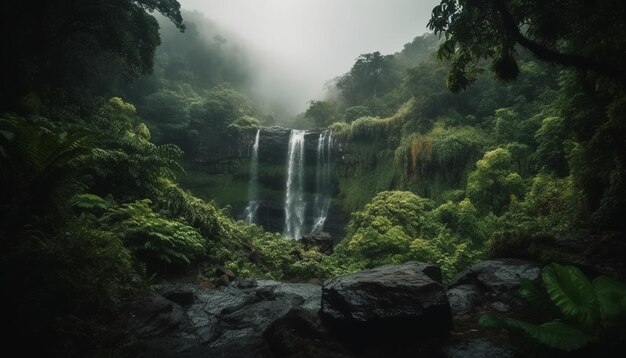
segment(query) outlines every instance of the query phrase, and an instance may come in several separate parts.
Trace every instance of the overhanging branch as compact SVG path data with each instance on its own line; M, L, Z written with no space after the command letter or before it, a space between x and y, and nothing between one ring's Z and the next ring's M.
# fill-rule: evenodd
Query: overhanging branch
M572 67L584 70L589 70L608 77L618 80L622 85L626 85L626 73L614 65L599 62L590 58L571 54L564 54L534 41L523 35L518 27L516 22L508 8L505 0L493 0L495 8L500 14L504 28L507 33L512 39L523 47L531 51L537 58L564 66L568 67Z

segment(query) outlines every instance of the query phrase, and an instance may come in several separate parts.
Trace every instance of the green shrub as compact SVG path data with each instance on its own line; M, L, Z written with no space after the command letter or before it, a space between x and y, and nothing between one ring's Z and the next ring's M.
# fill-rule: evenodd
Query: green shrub
M442 230L435 238L428 240L418 238L413 241L410 246L410 257L415 260L429 262L438 265L442 271L444 282L451 280L457 273L467 268L477 262L484 254L481 246L474 245L471 241L467 240L455 235L447 230Z
M379 193L363 210L354 213L347 227L347 236L336 248L332 258L328 262L332 273L342 273L387 264L400 263L412 260L428 262L439 265L442 269L446 280L451 279L454 274L474 263L483 254L482 232L475 216L475 211L468 200L457 205L451 203L434 211L432 201L420 197L410 192L393 191ZM454 231L471 232L474 237L461 237Z
M306 249L300 242L275 233L266 232L262 228L239 221L233 224L241 230L246 250L245 254L233 255L227 263L228 267L241 276L248 277L262 277L280 280L291 280L304 281L314 278L324 279L329 276L328 271L321 264L324 256L315 249Z
M400 263L406 260L406 255L412 240L410 236L405 233L402 226L397 225L393 225L392 221L383 216L373 216L368 224L357 228L352 234L347 245L349 252L364 262L364 266L368 268L386 264Z
M554 234L570 232L579 226L583 205L582 197L579 190L574 186L573 177L557 178L548 175L540 174L533 178L531 186L522 205L523 210L536 221L536 226L547 232L556 233Z
M434 211L434 215L437 221L444 225L461 237L468 239L472 242L479 245L486 241L488 234L483 220L478 215L477 210L469 199L465 198L460 203L456 204L451 201L446 202L440 206Z
M525 185L520 175L512 171L512 158L510 152L503 148L498 148L494 150L486 152L481 160L476 162L476 169L468 176L467 191L467 195L481 212L487 213L491 211L498 215L502 214L508 207L518 199L522 198L525 192Z
M433 203L431 200L422 198L410 192L404 191L386 191L378 194L367 204L363 210L353 213L350 221L346 229L347 236L351 236L355 234L358 229L366 227L372 224L376 217L383 217L387 219L391 226L400 226L410 237L423 236L430 236L438 229L437 224L433 221L430 211L433 207Z
M364 106L354 106L346 109L344 113L344 120L346 123L350 123L359 118L372 116L370 109Z
M10 251L3 253L0 265L2 276L0 288L5 295L4 302L10 308L4 317L4 321L13 327L8 337L16 336L21 339L36 339L36 343L45 345L45 352L51 356L84 356L96 348L103 348L111 337L119 332L110 333L112 317L116 317L123 304L142 284L141 270L116 234L99 229L99 225L92 217L83 216L67 218L59 234L51 234L33 229L20 233L11 244L0 234L3 247L11 247ZM117 344L123 344L117 336ZM27 351L40 347L29 347ZM22 322L35 322L26 325Z
M485 135L481 130L470 127L446 127L440 122L426 134L413 133L404 136L395 151L395 163L401 173L402 185L420 195L439 201L446 191L465 186L467 173L481 155L488 141Z
M204 241L201 235L192 227L181 221L166 218L153 212L149 205L151 201L147 199L124 205L115 212L119 215L121 220L116 224L116 231L123 239L127 247L139 257L150 263L169 264L189 264L193 260L201 256L204 252Z

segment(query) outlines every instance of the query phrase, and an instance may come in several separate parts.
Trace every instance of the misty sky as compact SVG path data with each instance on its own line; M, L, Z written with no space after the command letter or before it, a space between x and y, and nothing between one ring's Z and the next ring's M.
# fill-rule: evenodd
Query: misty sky
M309 100L322 96L325 82L340 74L347 72L360 54L379 51L385 54L397 52L408 42L427 31L426 26L432 9L440 0L180 0L182 7L191 10L197 10L220 25L244 38L259 56L262 77L258 91L273 92L283 99L289 98L292 109L300 111L305 109Z

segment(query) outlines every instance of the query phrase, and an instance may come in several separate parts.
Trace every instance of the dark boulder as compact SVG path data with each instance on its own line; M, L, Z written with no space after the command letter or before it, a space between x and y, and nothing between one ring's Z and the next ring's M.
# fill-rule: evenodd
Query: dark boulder
M349 358L354 357L348 348L340 342L335 339L321 321L318 314L309 310L293 309L288 314L272 323L266 332L265 336L272 350L278 357L291 358Z
M457 276L451 283L447 293L454 319L455 330L459 332L475 332L478 320L484 313L495 312L515 317L524 317L533 313L527 302L519 295L520 283L520 278L525 278L539 284L541 273L541 268L539 264L528 261L516 259L493 259L479 262ZM469 348L483 347L483 343L478 343Z
M437 266L416 262L410 262L405 264L384 266L331 279L324 283L322 293L322 318L339 334L358 340L365 340L369 337L376 337L376 342L387 341L395 341L399 339L415 339L423 336L436 337L445 337L451 328L451 313L445 291L441 283L441 271Z
M195 286L188 284L177 283L175 284L169 283L165 283L161 285L157 291L160 295L169 300L173 302L183 306L187 306L193 304L195 300Z
M132 320L130 322L132 331L136 333L138 337L147 338L157 337L168 334L172 332L187 331L189 326L186 323L187 317L181 306L157 294L146 294L135 299L131 304L130 308Z
M541 267L533 262L516 259L498 259L482 261L472 266L467 270L461 273L451 282L447 293L453 313L457 314L471 311L475 305L482 303L495 304L500 312L505 308L502 302L506 302L507 306L522 307L524 303L519 295L520 278L525 278L535 282L539 281L541 274Z
M301 241L306 247L314 247L318 249L322 253L327 254L331 254L333 251L333 240L330 234L325 232L320 233L304 235Z

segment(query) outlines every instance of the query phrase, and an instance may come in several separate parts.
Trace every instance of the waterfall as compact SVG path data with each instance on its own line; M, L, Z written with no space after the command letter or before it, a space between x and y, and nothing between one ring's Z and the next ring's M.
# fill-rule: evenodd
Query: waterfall
M244 213L246 222L250 224L255 222L255 218L258 207L260 202L257 197L258 195L258 154L260 134L261 129L259 128L256 133L255 140L252 150L250 165L250 177L248 187L248 205L246 208Z
M288 153L287 175L285 205L285 216L284 235L299 240L302 236L302 229L304 222L305 205L304 198L304 153L305 131L301 130L292 130L290 135Z
M313 224L311 233L316 234L322 231L326 220L331 200L331 160L332 138L332 133L329 129L319 134L317 150L316 179L316 192L314 200L313 213L314 211Z

